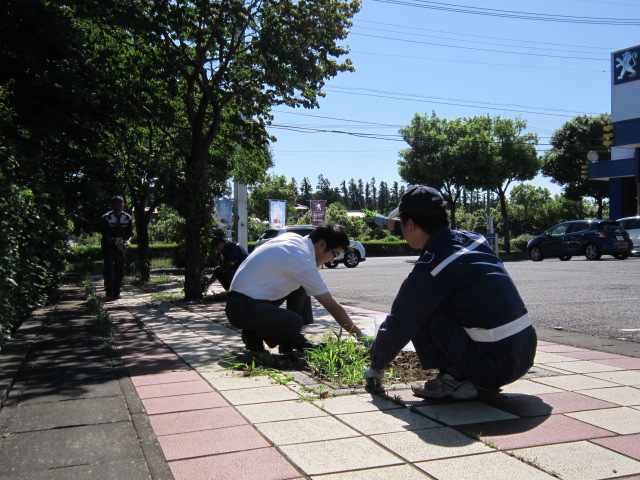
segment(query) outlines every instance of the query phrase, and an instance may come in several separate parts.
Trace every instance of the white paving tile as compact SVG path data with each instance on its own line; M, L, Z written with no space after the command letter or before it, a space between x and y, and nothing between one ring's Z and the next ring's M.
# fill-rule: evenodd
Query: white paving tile
M640 433L640 411L627 407L617 407L619 408L602 409L565 414L568 416L604 429L620 434L629 434Z
M640 473L640 462L634 460L613 451L585 441L550 445L514 450L513 453L517 456L533 462L545 470L551 472L557 472L563 480L596 480Z
M417 406L416 410L435 420L442 422L448 425L458 425L512 419L520 418L517 416L476 401L470 401L463 404L457 403L453 403L437 405Z

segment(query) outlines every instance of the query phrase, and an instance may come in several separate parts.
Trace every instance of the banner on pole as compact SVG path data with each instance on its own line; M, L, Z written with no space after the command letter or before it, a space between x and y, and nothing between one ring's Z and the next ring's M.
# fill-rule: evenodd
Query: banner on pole
M231 230L232 226L233 204L233 200L229 199L224 199L215 199L216 219L218 223L218 227L222 229Z
M286 201L269 200L270 204L270 228L275 229L281 229L285 225L286 211Z
M317 226L322 223L325 219L326 209L326 200L311 200L311 226Z

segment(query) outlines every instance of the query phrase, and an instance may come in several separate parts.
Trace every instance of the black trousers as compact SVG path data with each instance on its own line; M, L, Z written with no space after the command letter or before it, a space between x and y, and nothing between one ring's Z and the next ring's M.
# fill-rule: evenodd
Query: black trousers
M223 287L224 289L228 291L234 276L238 268L230 268L219 266L214 269L214 273L217 279Z
M438 311L422 329L417 332L412 341L421 364L426 369L438 369L470 380L477 385L487 388L497 388L513 382L526 374L533 364L537 345L537 338L534 328L530 327L512 336L498 342L477 342L472 340L456 320L443 311Z
M244 330L250 330L264 340L270 348L280 345L294 348L305 343L305 337L300 333L303 325L313 323L311 308L311 301L304 288L300 287L282 299L271 301L255 299L231 291L227 301L225 312L231 324ZM279 307L286 301L286 308Z
M125 269L125 262L126 260L124 251L114 245L102 243L101 247L102 251L104 267L103 274L105 290L113 295L117 296L120 295Z

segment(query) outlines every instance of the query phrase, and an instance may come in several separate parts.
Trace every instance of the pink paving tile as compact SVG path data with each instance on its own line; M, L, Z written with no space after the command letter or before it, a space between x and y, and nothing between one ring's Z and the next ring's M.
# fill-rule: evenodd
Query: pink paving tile
M136 387L146 385L154 385L167 383L188 382L202 379L197 372L190 370L189 371L173 372L136 376L132 376L131 379L133 383Z
M638 460L640 460L640 434L634 434L632 435L623 435L607 438L592 440L592 442L600 445Z
M550 353L573 352L583 352L588 350L582 348L565 345L551 343L547 345L542 345L538 344L538 350L544 352Z
M563 353L563 356L584 360L594 360L617 359L621 359L626 358L624 356L607 352L596 351L592 350L584 350L586 351L567 352Z
M191 370L191 367L182 361L158 361L160 362L151 363L144 365L138 364L132 365L128 365L124 362L130 376L148 375L173 372L178 371L187 371Z
M531 417L599 409L616 407L618 405L574 392L560 392L538 395L504 394L498 397L487 399L484 402L494 407L521 417Z
M256 450L211 456L193 459L173 461L169 463L172 472L176 480L209 480L213 477L228 480L245 480L249 479L272 480L289 480L300 479L300 473L280 454L273 448L265 448Z
M597 360L598 363L630 370L640 370L640 358L623 357L625 358L615 359Z
M247 421L232 407L220 407L220 408L163 414L150 415L149 419L155 434L158 436L199 431L204 430L210 430L235 426L246 425Z
M218 429L162 436L157 437L165 456L168 461L226 453L264 448L270 446L266 440L250 425L246 425Z
M512 449L599 438L616 435L614 433L562 415L552 415L548 417L543 416L472 424L456 426L455 428L463 433L479 435L483 440L491 442L502 449Z
M171 383L156 385L143 386L137 387L137 392L140 398L143 399L163 397L179 395L183 395L209 392L213 391L212 387L203 379L199 379L199 380L187 382Z
M204 393L166 397L147 399L141 399L146 410L149 415L164 413L168 413L195 410L199 410L229 406L222 396L215 392Z

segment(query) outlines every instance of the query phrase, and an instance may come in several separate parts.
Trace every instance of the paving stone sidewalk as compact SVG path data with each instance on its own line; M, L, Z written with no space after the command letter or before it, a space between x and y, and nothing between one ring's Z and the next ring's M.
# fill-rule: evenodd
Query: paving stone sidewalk
M14 338L4 347L0 355L0 398L2 402L0 413L0 479L77 479L168 479L172 477L136 391L118 356L106 349L94 315L90 313L81 288L76 286L64 286L59 304L52 308L39 310L21 326Z
M283 386L265 377L245 377L222 369L229 353L242 347L239 334L225 320L222 303L200 304L157 303L152 292L128 286L121 300L105 304L118 330L118 355L128 375L117 376L120 386L129 379L143 408L128 409L131 420L127 423L118 399L105 414L111 420L98 423L102 428L128 425L148 421L154 435L138 434L136 438L115 432L130 440L131 451L123 453L122 464L148 471L146 478L166 478L147 451L156 439L172 475L177 479L281 480L308 479L337 480L418 479L459 480L470 479L559 478L580 480L622 478L640 480L640 359L540 341L535 367L526 377L505 388L502 394L465 402L427 401L414 397L406 387L390 391L387 398L358 391L343 391L337 396L311 399L306 388L313 387L315 380L300 374ZM43 403L47 399L46 384L52 381L45 369L30 392L23 389L23 399L11 406L11 397L0 413L0 427L11 433L0 443L0 478L4 478L5 461L15 469L25 465L14 459L29 457L34 465L45 450L34 449L27 438L10 440L23 434L12 425L37 423L19 419L30 401ZM52 414L27 433L64 430L63 416ZM315 305L316 322L306 332L320 335L334 324L326 313ZM371 327L378 312L348 308L359 327ZM83 350L88 370L101 361L91 356L95 346ZM59 351L73 350L79 336L69 336L66 345L57 344ZM84 478L69 476L9 477L5 478ZM80 387L94 375L80 376L75 377ZM90 478L137 478L131 476L95 476ZM82 428L93 428L92 420L85 419ZM111 394L110 398L125 399L131 396ZM78 398L68 394L66 402Z

